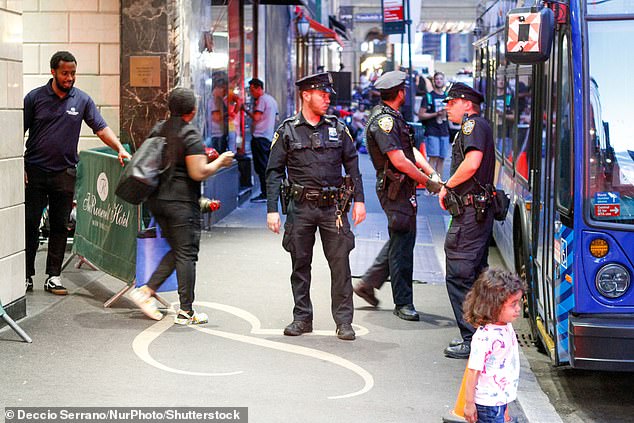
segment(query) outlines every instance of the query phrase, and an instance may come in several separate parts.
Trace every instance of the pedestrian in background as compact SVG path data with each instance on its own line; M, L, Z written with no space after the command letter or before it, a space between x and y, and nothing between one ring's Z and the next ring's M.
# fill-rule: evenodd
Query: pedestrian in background
M237 154L237 147L238 137L240 130L239 117L240 119L239 111L243 109L243 99L233 90L229 90L227 95L225 98L225 105L227 108L227 150Z
M425 128L425 135L424 139L426 152L430 164L439 175L443 175L444 160L448 155L450 143L449 136L449 127L447 119L447 113L443 102L446 97L445 89L445 75L441 72L436 72L433 77L433 90L427 92L422 98L418 116Z
M40 225L44 208L48 206L48 214L50 227L46 266L47 278L44 285L46 291L59 295L67 295L67 290L61 283L61 270L67 242L69 217L72 209L76 176L76 166L79 160L78 145L82 122L86 123L103 142L117 152L120 163L131 156L124 148L99 112L94 102L88 94L75 87L77 63L76 59L69 51L58 51L49 59L52 77L47 84L31 91L24 97L24 130L29 132L25 147L24 159L25 173L25 209L26 291L33 290L33 278L35 274L35 258L39 243Z
M228 81L226 75L222 74L212 76L212 97L209 99L208 110L210 117L209 125L210 143L207 147L211 147L220 153L227 151L229 139L229 111L225 99L228 92Z
M163 136L167 139L166 154L171 168L162 174L158 188L147 201L146 204L162 231L162 235L168 242L170 249L162 259L146 285L131 291L131 298L149 318L161 320L163 315L157 308L153 297L156 291L172 273L176 270L180 308L175 317L175 323L182 325L204 324L208 322L208 316L204 313L197 313L193 308L196 277L196 265L199 250L201 213L199 202L201 189L200 182L212 175L221 168L231 165L234 155L231 151L225 152L209 163L199 130L191 123L196 113L196 96L192 90L178 87L169 93L168 104L170 115L168 120L158 123L152 130L148 137Z
M282 182L287 172L291 198L289 204L282 245L291 255L292 265L291 284L294 298L293 321L283 330L286 336L296 336L312 331L313 310L310 296L311 270L315 233L318 227L324 251L331 273L331 310L336 326L336 335L343 340L355 340L355 333L351 325L353 317L353 296L349 255L354 246L354 237L349 224L345 204L339 200L348 194L353 197L352 218L355 224L361 223L366 217L362 182L355 145L345 125L333 116L325 115L330 103L330 95L335 93L332 78L328 72L305 77L296 82L302 102L300 112L282 123L274 135L267 170L267 226L273 233L279 233L281 224L278 208L278 197ZM354 187L343 187L344 179L341 174L342 166L350 177Z
M260 79L254 78L249 81L249 90L254 102L252 110L244 110L252 120L251 127L252 131L251 148L253 156L254 169L259 179L261 192L258 196L251 199L251 202L267 202L266 179L266 169L270 153L271 142L275 129L275 125L278 114L278 105L275 99L269 94L264 92L264 83Z
M480 273L488 268L488 248L493 226L493 213L487 200L488 196L485 186L493 184L495 161L494 145L491 127L487 120L479 116L480 107L483 97L478 91L462 83L455 83L446 96L448 118L455 123L461 123L461 130L454 141L452 150L451 177L446 181L439 194L439 203L442 208L449 211L452 217L446 236L444 247L446 258L446 282L448 294L457 323L462 337L453 340L444 352L447 357L468 359L470 349L470 343L475 329L464 320L462 305L465 297Z
M425 184L430 191L436 192L440 190L440 179L419 151L414 148L413 131L398 110L405 103L405 82L407 74L401 71L392 71L384 74L376 81L375 88L380 91L382 103L372 109L366 129L366 139L368 151L377 174L377 195L388 220L389 240L385 244L372 265L354 287L354 292L373 306L379 305L373 289L379 289L389 277L391 282L394 304L394 314L403 320L418 321L419 316L413 304L412 280L413 276L413 254L416 236L416 184Z
M472 340L466 375L464 416L468 423L504 423L507 405L516 399L520 372L519 349L516 335L512 323L520 314L525 285L521 279L507 271L496 269L491 269L481 274L466 297L464 305L465 319L477 328Z
M362 153L368 152L363 145L363 132L365 128L369 114L366 110L366 103L360 102L357 109L354 112L352 116L352 129L353 127L352 135L356 146L358 151ZM363 151L361 151L361 147L363 147Z

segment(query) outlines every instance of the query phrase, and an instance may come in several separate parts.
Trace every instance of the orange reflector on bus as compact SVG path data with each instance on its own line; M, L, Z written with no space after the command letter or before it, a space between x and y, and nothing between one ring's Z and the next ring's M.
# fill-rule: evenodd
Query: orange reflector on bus
M592 240L590 244L590 249L589 247L590 252L594 257L599 258L605 257L609 251L608 243L605 239L599 238L595 238L597 239Z

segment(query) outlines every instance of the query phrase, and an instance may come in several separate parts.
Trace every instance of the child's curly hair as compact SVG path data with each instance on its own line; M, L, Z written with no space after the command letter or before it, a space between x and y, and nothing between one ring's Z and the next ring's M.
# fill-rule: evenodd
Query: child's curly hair
M463 304L464 316L465 320L475 327L497 322L500 313L505 301L512 295L519 291L526 292L526 286L523 280L513 273L500 269L491 269L482 272L467 295Z

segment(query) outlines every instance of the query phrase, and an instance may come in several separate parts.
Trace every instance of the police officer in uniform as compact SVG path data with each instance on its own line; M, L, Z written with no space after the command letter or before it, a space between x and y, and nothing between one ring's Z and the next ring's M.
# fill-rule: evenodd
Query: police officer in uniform
M444 245L446 257L446 281L448 294L460 332L461 338L453 340L444 352L447 357L456 358L468 358L470 353L470 342L475 329L463 319L462 303L480 273L488 268L488 248L494 220L486 189L493 184L495 162L494 145L491 126L487 120L479 116L481 102L485 99L479 92L462 83L456 83L450 89L446 98L448 119L455 123L461 124L461 129L454 140L452 148L451 176L446 182L439 194L439 206L453 214Z
M440 178L418 150L414 148L413 131L398 110L404 104L406 96L405 73L401 71L392 71L384 74L376 81L375 87L381 94L381 103L373 108L366 126L368 152L376 170L377 180L376 188L377 194L388 221L389 239L375 259L373 264L354 287L354 292L373 306L379 304L373 289L379 289L389 276L391 281L393 298L395 305L394 314L402 319L410 321L419 321L419 316L413 304L412 280L413 270L413 254L416 236L416 184L425 184L430 192L439 192L441 187Z
M291 255L292 265L291 284L294 298L293 321L283 330L286 336L296 336L312 331L313 310L310 295L312 257L316 229L319 228L323 249L331 271L331 305L338 338L345 340L355 340L355 333L351 325L353 316L353 295L349 255L354 246L354 237L347 218L346 202L354 200L352 216L355 225L362 222L366 215L362 182L355 145L345 125L334 116L325 115L330 103L330 94L335 93L330 73L320 73L297 80L296 85L300 92L302 103L300 113L284 121L274 134L266 173L267 193L267 227L275 233L279 233L281 224L278 208L278 195L286 173L288 174L288 187L282 196L283 207L287 204L287 216L282 245ZM343 189L342 165L352 183Z

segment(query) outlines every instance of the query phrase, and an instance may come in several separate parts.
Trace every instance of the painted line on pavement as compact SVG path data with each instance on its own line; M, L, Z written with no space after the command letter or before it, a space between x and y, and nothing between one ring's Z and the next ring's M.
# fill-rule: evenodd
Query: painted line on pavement
M149 347L151 343L163 333L174 325L173 321L166 316L164 318L148 328L135 337L132 346L133 350L141 360L161 370L173 373L196 376L229 376L244 373L241 371L228 372L220 373L214 373L196 372L177 369L167 366L155 360L149 353Z
M283 335L283 329L262 329L260 320L254 315L246 310L229 305L211 302L196 302L196 305L200 305L229 313L234 315L248 322L251 326L251 333L261 335ZM334 336L336 335L335 331L329 330L314 330L313 332L302 335L303 336L309 335L318 336ZM356 336L363 336L369 333L368 329L362 326L352 324L355 330Z
M362 388L354 392L326 397L330 399L343 399L365 394L373 388L374 384L373 376L363 368L337 355L311 348L274 341L207 328L203 326L188 326L198 331L223 338L276 350L305 356L328 362L342 367L358 375L363 380L364 384ZM159 369L170 372L198 376L227 376L243 373L242 371L222 373L207 373L186 371L172 368L161 363L152 358L149 352L149 345L174 324L167 316L139 334L133 341L133 351L145 362ZM283 334L283 329L262 329L260 320L254 315L243 309L223 304L211 302L196 302L196 305L207 307L232 314L250 323L251 327L251 334L262 335L279 335ZM365 327L354 325L357 336L367 335L369 331ZM321 330L312 332L318 336L335 336L334 331Z

